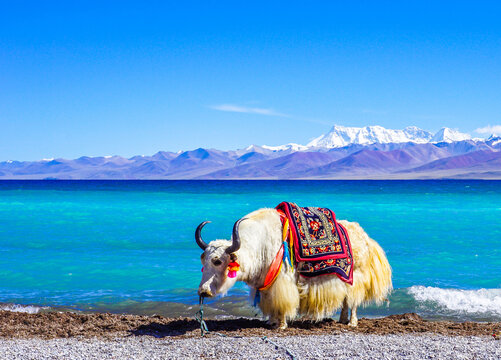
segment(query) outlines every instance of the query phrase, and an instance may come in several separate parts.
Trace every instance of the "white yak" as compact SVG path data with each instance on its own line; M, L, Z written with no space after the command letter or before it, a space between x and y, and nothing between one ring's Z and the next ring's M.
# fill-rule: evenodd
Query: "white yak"
M272 326L285 329L288 321L296 318L300 315L310 319L317 320L332 316L337 309L342 309L339 322L357 327L357 307L372 301L381 304L392 289L391 268L383 250L374 240L370 238L358 223L341 220L339 222L347 229L351 243L352 253L354 261L353 276L353 285L343 282L335 275L325 275L311 278L301 277L295 269L289 270L284 266L273 284L266 290L261 290L259 306L263 314L269 318L269 322ZM262 287L269 268L282 244L282 225L279 213L274 209L265 208L252 212L234 224L232 240L214 240L207 244L202 240L201 229L208 221L201 223L196 230L195 237L198 244L204 251L201 257L203 273L198 292L201 297L211 297L225 293L238 281L243 281L253 289L251 297L258 288ZM234 260L238 261L240 268L234 277L228 277L228 264ZM349 309L351 309L351 315L348 321Z

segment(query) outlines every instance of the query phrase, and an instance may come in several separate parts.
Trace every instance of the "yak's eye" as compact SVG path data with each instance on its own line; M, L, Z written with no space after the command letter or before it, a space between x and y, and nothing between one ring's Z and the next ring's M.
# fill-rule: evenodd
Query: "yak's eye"
M213 259L212 262L215 266L218 266L222 264L222 261L219 259Z

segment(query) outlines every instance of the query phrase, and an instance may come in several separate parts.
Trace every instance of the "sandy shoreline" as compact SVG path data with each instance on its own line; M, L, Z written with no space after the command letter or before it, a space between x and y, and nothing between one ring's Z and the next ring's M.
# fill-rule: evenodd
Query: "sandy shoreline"
M437 359L463 358L468 359L501 359L501 341L495 340L492 334L501 332L501 322L493 323L434 321L424 320L415 314L394 315L378 319L360 319L358 327L354 329L331 320L314 323L307 321L296 321L286 330L272 330L262 320L241 318L207 321L208 329L227 335L223 337L213 333L201 338L199 324L193 318L167 318L160 316L150 316L103 314L79 314L67 312L52 312L33 314L0 311L0 358L17 359L149 359L293 359L318 359L325 358L348 359L419 359L431 357Z

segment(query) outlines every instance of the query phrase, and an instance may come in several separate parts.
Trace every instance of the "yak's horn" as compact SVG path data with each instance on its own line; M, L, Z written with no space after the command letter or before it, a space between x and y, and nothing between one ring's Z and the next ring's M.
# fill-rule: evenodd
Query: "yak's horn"
M240 219L234 224L232 238L232 245L226 249L226 253L230 254L238 250L239 250L240 246L241 246L239 234L239 226L242 221L247 219L248 218L243 218L241 219Z
M210 221L205 221L198 225L198 226L195 233L195 239L197 243L202 250L204 250L209 246L203 240L201 236L201 231L204 226L208 223L210 223Z

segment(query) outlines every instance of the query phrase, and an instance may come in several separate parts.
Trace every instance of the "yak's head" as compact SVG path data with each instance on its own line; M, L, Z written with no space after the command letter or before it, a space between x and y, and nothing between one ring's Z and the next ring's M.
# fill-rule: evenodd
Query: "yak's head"
M237 261L236 251L240 249L240 239L238 230L240 222L245 219L240 219L234 225L233 230L232 241L224 240L218 240L212 241L208 244L204 242L201 236L201 229L210 221L205 221L198 226L195 233L195 238L197 243L204 252L201 256L201 261L203 266L202 270L203 274L198 290L198 294L203 297L212 297L218 294L227 292L235 283L237 278L228 276L229 271L228 266L231 262Z

